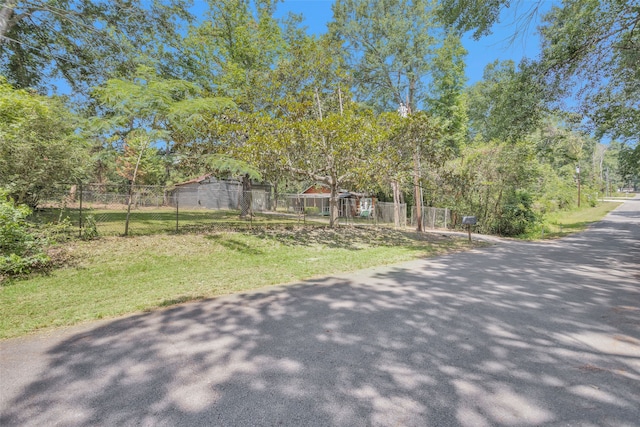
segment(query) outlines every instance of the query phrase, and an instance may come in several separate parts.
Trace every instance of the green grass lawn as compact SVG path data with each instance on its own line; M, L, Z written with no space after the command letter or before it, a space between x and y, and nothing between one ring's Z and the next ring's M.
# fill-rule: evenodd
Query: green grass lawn
M175 208L165 207L149 208L132 209L130 214L129 235L146 235L175 232L177 227L179 232L205 231L216 227L228 229L248 229L254 226L270 226L293 225L298 224L303 218L289 217L256 213L251 221L239 218L239 211L202 209L178 210L177 216ZM126 215L126 209L83 209L83 216L85 223L87 216L92 216L95 220L98 233L103 236L116 236L124 234ZM62 210L58 209L48 208L37 211L32 219L43 223L58 221L67 217L76 228L79 223L79 210L66 208ZM313 223L312 219L307 218L307 222Z
M422 256L434 255L469 246L464 240L398 231L349 227L332 230L323 228L297 227L289 229L264 227L253 231L143 236L126 238L106 237L96 241L68 243L58 249L61 257L67 257L70 266L26 279L5 281L0 288L0 338L17 337L34 331L149 310L181 302L245 291L269 285L293 282L317 276L403 261Z
M595 207L584 207L568 211L560 211L545 215L544 223L544 236L541 228L528 238L540 238L551 239L561 237L573 233L585 230L591 223L601 220L606 214L620 205L620 202L601 202Z

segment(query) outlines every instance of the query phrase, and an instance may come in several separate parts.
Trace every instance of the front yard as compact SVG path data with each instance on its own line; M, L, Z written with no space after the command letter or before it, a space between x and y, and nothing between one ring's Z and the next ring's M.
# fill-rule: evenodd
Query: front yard
M269 285L290 283L318 276L404 261L419 257L435 255L471 247L464 239L381 229L346 227L335 230L325 228L288 226L269 229L263 228L241 232L212 232L205 234L189 234L141 236L129 238L105 237L95 241L75 241L57 248L59 257L66 258L67 267L55 270L48 274L6 281L0 285L0 338L16 337L35 331L155 309L183 302L245 291Z

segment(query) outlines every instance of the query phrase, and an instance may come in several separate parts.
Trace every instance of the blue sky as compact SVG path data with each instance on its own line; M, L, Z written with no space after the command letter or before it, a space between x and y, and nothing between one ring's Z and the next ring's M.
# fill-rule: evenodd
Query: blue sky
M539 52L539 40L536 27L542 14L550 9L555 0L542 0L542 6L534 21L525 27L516 23L528 12L530 7L540 4L539 0L522 0L514 2L517 6L506 10L501 16L501 22L494 25L492 34L477 41L473 40L470 33L463 38L463 43L468 52L466 59L466 72L469 85L481 80L485 66L497 60L514 60L517 64L523 57L536 58ZM332 19L332 12L331 7L335 0L285 0L277 6L276 16L284 16L290 12L303 15L304 19L303 25L307 27L308 33L321 34L327 32L327 23ZM70 93L70 88L64 80L56 80L55 83L58 87L56 92L60 94ZM196 0L191 11L197 15L201 15L206 8L206 4ZM509 40L516 31L520 34L514 41Z
M536 28L538 22L542 14L550 9L553 1L547 0L542 2L542 6L537 15L537 19L526 27L517 23L527 13L532 6L539 2L530 0L522 0L518 6L506 10L501 16L501 23L496 24L493 29L493 34L475 42L469 34L463 38L463 43L468 52L466 73L468 78L468 84L472 84L482 78L484 67L497 59L502 60L513 59L517 64L523 57L536 58L539 52L539 39ZM278 14L285 15L290 12L304 15L304 23L310 33L320 34L326 32L327 28L326 24L332 19L331 5L335 2L332 0L284 0L284 2L278 5ZM513 41L508 40L518 30L519 36Z

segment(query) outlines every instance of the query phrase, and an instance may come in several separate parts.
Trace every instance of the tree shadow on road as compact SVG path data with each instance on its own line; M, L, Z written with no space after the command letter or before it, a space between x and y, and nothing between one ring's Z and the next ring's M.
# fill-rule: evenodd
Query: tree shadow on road
M17 392L3 397L0 425L190 425L393 426L457 425L468 426L511 425L638 425L640 411L640 287L636 278L640 247L629 229L604 222L596 229L558 241L542 243L511 242L495 247L422 261L413 268L393 268L372 273L321 279L296 285L177 306L170 309L118 320L73 336L46 352L47 361ZM621 254L616 245L629 249Z

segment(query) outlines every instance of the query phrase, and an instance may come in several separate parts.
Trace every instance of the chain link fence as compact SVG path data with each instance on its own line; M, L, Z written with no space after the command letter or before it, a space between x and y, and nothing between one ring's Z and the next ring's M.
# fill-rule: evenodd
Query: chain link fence
M396 207L394 203L380 202L375 203L375 217L378 224L391 225L396 225L396 215L395 211ZM398 227L405 228L407 225L407 205L403 203L397 204L398 214Z
M113 185L105 184L70 184L56 186L41 197L33 218L36 222L68 225L70 233L87 236L96 235L108 236L130 234L136 235L169 232L206 230L215 227L236 229L264 225L307 223L307 219L320 225L329 223L330 199L324 195L289 194L273 196L270 188L261 188L243 192L241 182L218 181L211 183L191 183L174 187ZM407 205L381 202L369 197L339 197L337 204L339 225L363 225L406 228L407 224ZM425 224L430 224L429 217L425 211Z
M56 186L40 197L38 208L33 214L32 219L38 223L49 223L66 225L71 233L100 235L151 234L173 231L207 229L212 227L237 228L250 227L257 223L282 223L282 218L267 218L264 214L271 212L271 196L269 191L263 190L242 191L242 186L203 185L195 188L150 186L126 186L95 184L73 184ZM254 221L259 213L261 221Z
M438 229L442 229L453 228L452 210L445 208L428 207L422 206L422 220L423 228ZM417 227L417 210L415 206L413 206L411 212L411 227Z
M338 223L343 224L365 224L381 226L396 226L394 207L394 203L379 202L372 198L362 197L357 198L349 197L338 198L337 204L338 212ZM278 197L277 211L292 214L308 216L314 218L322 217L328 219L330 215L330 200L327 196L295 194L286 194ZM398 204L398 228L405 228L407 224L407 204Z

